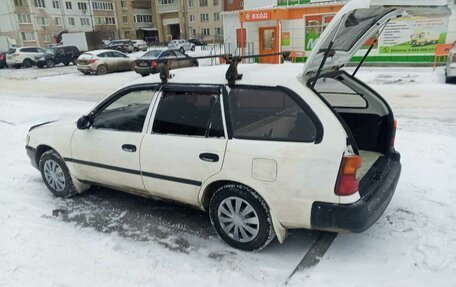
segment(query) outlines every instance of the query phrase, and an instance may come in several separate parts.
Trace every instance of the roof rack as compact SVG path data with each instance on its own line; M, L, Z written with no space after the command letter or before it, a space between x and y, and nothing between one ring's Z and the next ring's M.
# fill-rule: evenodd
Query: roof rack
M243 75L238 73L237 65L245 59L254 58L274 56L283 56L284 60L288 59L290 55L290 51L280 52L274 53L253 55L243 56L234 56L230 54L212 55L208 56L192 57L192 59L203 59L220 58L224 59L229 66L225 76L229 86L234 86L237 80L241 80ZM160 77L162 84L167 84L168 80L172 78L174 75L170 73L170 67L173 61L188 60L185 58L164 58L160 60L164 63L160 71Z

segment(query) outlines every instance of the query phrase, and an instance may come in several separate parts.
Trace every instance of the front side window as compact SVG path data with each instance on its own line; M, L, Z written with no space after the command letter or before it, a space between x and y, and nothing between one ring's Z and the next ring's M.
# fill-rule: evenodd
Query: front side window
M224 133L219 93L196 92L164 91L156 113L153 128L153 134L166 134L187 136L210 137L224 137Z
M122 96L104 108L96 114L92 126L98 129L107 129L117 131L140 132L142 131L148 110L155 94L155 90L151 89L139 90L130 92Z
M261 140L289 141L296 142L314 142L316 138L316 129L315 125L309 116L293 98L285 92L279 89L265 88L236 87L231 90L229 97L229 104L231 115L233 134L234 138Z

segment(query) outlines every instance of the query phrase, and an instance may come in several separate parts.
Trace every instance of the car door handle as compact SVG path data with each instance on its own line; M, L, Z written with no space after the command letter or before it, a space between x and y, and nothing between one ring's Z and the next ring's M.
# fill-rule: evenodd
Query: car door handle
M211 162L218 162L219 160L219 156L217 154L211 153L201 153L199 156L200 159L204 161Z
M124 144L123 146L122 144L122 149L127 152L136 152L136 148L137 149L135 145L129 144Z

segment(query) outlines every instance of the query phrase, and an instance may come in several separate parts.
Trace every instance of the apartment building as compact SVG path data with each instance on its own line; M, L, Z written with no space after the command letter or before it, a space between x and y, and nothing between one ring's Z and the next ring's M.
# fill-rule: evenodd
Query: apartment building
M156 19L157 19L156 15L155 6L155 0L131 0L133 20L134 20L134 28L136 32L136 38L145 40L149 42L158 42L158 31Z
M223 22L220 14L223 10L223 0L187 0L184 7L185 11L186 24L189 38L201 38L208 42L223 42Z
M174 39L187 38L187 34L186 23L184 15L184 8L185 10L184 2L187 0L152 0L155 9L155 13L158 32L159 40L161 42L168 42Z
M72 32L100 31L106 34L107 39L117 38L122 31L125 33L128 29L123 30L119 29L118 23L116 11L116 6L123 1L117 0L104 0L100 1L90 0L2 0L0 3L0 36L6 36L15 41L18 46L46 46L57 42L62 32Z
M223 0L224 4L224 11L235 11L242 10L244 7L244 0Z
M118 38L128 39L132 39L136 38L136 32L132 7L132 0L116 0L115 3L116 9L116 13L118 32Z

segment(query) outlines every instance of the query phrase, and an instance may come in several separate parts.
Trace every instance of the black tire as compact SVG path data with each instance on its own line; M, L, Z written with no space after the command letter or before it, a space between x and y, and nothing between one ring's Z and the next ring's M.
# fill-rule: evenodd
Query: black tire
M77 193L73 183L68 169L64 161L60 155L54 150L50 150L43 153L40 159L39 164L39 169L41 173L43 181L44 181L47 187L55 196L60 197L69 197L74 195ZM61 188L62 184L62 181L58 180L56 176L53 177L48 171L51 167L57 165L56 174L61 174L63 179L64 179L63 184L63 188Z
M15 64L14 63L13 68L17 69L20 69L21 68L21 64Z
M231 246L235 248L247 251L259 251L268 245L275 236L268 206L265 202L256 192L245 186L240 184L229 184L219 188L212 197L209 204L209 213L211 222L215 230L221 239ZM223 209L227 209L227 203L234 202L239 201L239 212L241 213L242 223L238 223L239 228L234 224L230 228L228 222L223 228L221 222L224 219L230 218L223 214ZM245 228L244 232L247 236L243 236L240 229L240 225L244 226L248 225L249 229ZM253 218L259 223L244 223L244 220L249 220ZM247 211L248 205L255 210L242 215L243 211ZM237 229L238 239L235 239L235 233ZM224 229L228 228L228 234ZM248 231L255 230L255 232ZM253 238L248 238L250 236Z
M83 73L84 75L88 75L91 73L86 71L81 71L81 73Z
M105 65L101 65L97 67L97 72L96 70L97 75L103 75L107 73L108 71L107 67Z
M48 68L52 68L55 67L55 62L51 59L50 59L46 61L46 65Z
M32 60L28 59L24 59L24 61L22 63L22 67L25 68L30 68L34 65L33 64Z
M70 62L64 62L65 67L66 66L69 66Z
M149 74L139 74L143 77L145 77L151 75Z
M44 66L41 64L37 64L38 69L39 68L43 68Z
M199 62L196 60L195 60L192 65L194 67L198 67L199 66Z

